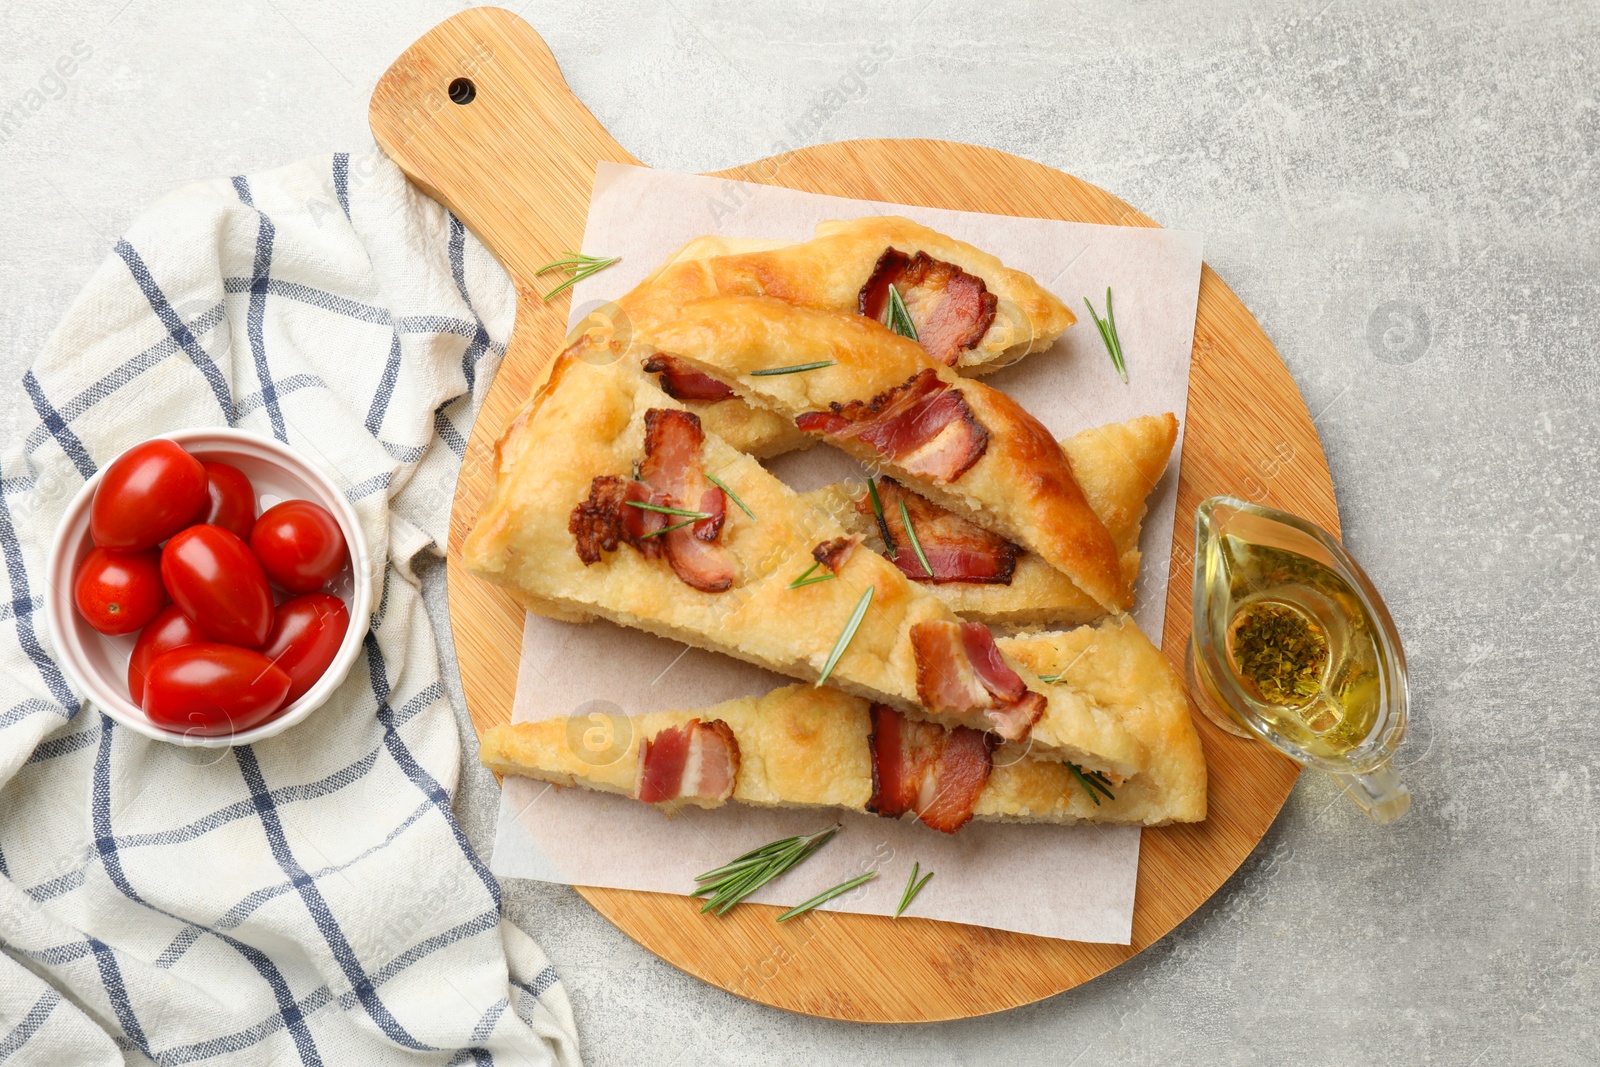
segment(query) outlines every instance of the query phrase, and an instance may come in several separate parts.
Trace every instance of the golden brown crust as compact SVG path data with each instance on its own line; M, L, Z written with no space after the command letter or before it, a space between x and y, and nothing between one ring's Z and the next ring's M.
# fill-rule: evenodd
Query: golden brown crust
M994 321L975 346L964 352L955 369L968 376L988 373L1048 347L1077 319L1066 305L1024 273L1005 267L997 257L900 216L883 216L821 223L812 241L790 242L709 236L693 239L617 303L629 323L670 319L690 302L718 295L767 296L808 307L848 312L855 310L859 292L885 248L891 246L908 253L923 252L979 278L999 301ZM740 450L763 459L810 446L814 439L798 432L790 421L736 399L713 404L690 402L687 407L700 416L706 428Z
M1077 319L1064 303L1024 273L1005 267L997 257L900 216L877 216L820 223L813 240L783 245L755 241L768 247L745 251L736 240L709 237L693 240L619 303L635 322L674 317L688 302L716 295L764 296L809 308L853 312L860 293L882 253L890 247L912 254L923 252L981 279L999 301L995 319L978 344L963 353L958 367L969 374L994 370L1053 343Z
M481 739L480 760L493 771L631 795L640 740L695 718L724 721L737 739L741 758L733 800L759 805L843 807L863 811L872 795L869 702L826 688L789 686L760 697L741 698L708 708L593 721L558 718L491 728ZM1064 764L1032 758L1022 746L1004 745L994 753L992 771L973 812L979 820L1066 823L1085 821L1154 824L1201 821L1206 813L1206 767L1179 680L1162 654L1127 620L1109 620L1100 626L1005 641L1039 662L1064 663L1064 686L1081 690L1095 713L1117 719L1152 753L1147 768L1114 786L1115 799L1096 804ZM597 745L586 744L593 730L602 732Z
M854 551L843 561L836 580L790 589L788 584L811 565L816 544L849 534L837 521L808 505L755 461L707 433L702 462L756 514L757 521L730 507L719 540L737 559L738 578L727 592L702 592L685 585L664 561L620 550L589 566L579 557L567 520L599 475L627 476L642 447L645 414L649 409L679 407L627 360L586 359L582 343L560 355L544 386L499 444L496 483L462 549L463 564L473 573L510 588L539 611L598 617L721 652L800 679L815 679L867 587L875 589L870 609L829 679L847 692L888 703L915 716L928 717L917 701L915 654L907 634L916 622L957 618L937 597L907 581L894 565L873 552ZM1083 712L1079 704L1063 694L1036 728L1036 743L1094 767L1120 771L1137 768L1143 752L1121 729ZM1032 675L1022 672L1030 687L1043 688ZM963 724L982 726L977 713Z
M1202 821L1206 814L1207 771L1203 750L1189 710L1183 682L1165 655L1139 631L1130 618L1122 616L1065 632L1032 634L998 639L1001 648L1036 671L1059 676L1055 689L1072 689L1097 708L1113 709L1119 723L1135 735L1150 754L1144 773L1121 783L1116 800L1105 805L1120 816L1149 825ZM1036 792L1039 783L1030 776L1027 790L1020 785L985 795L995 805L986 812L1032 818L1050 791ZM1060 765L1049 761L1053 774ZM997 769L1003 757L996 753Z
M919 346L858 315L812 310L760 297L717 297L692 303L673 321L636 327L635 342L668 353L727 383L753 404L791 419L885 394L922 374L933 373L962 398L988 436L984 453L961 476L947 482L916 475L851 436L826 439L869 463L894 469L899 479L937 503L1034 551L1108 610L1122 610L1132 602L1114 542L1085 499L1062 449L1045 428L1010 397L932 362ZM813 363L830 364L801 373L755 375L750 372Z
M1175 415L1143 416L1087 430L1061 442L1091 508L1101 518L1118 549L1124 578L1131 589L1137 580L1141 559L1139 544L1147 498L1166 470L1179 427ZM963 617L1003 628L1079 626L1105 616L1105 610L1061 572L1031 553L1019 556L1010 584L948 583L931 590ZM884 547L876 523L862 516L856 502L867 493L863 484L840 483L804 494L807 501L837 517L847 527L866 538L866 546L876 552Z

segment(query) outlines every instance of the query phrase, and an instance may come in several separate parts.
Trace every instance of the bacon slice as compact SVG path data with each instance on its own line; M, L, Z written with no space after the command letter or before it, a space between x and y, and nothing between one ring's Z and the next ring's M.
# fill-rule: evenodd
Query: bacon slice
M730 589L736 575L733 555L717 542L726 518L726 494L707 479L700 464L704 436L697 415L676 409L651 409L646 412L645 455L639 466L639 478L629 481L617 476L599 476L592 481L589 497L572 511L568 528L575 538L578 555L589 566L625 541L650 559L665 554L676 575L691 587L711 593ZM670 514L633 506L629 502L704 512L709 516L686 525Z
M840 572L855 548L860 542L859 538L851 537L842 537L819 543L813 550L813 558L819 563L835 574Z
M988 430L979 422L959 390L941 380L932 368L926 368L896 387L874 396L871 400L831 404L828 411L803 413L795 421L800 430L843 439L856 438L914 475L924 475L941 482L953 482L974 465L987 450Z
M988 730L1011 742L1023 740L1046 708L1046 697L1027 689L1025 682L1005 663L987 627L979 623L932 620L915 624L910 631L916 663L918 694L924 708L934 715L965 715L981 711Z
M954 264L937 260L920 251L911 257L891 247L884 250L857 299L860 313L881 321L888 303L888 293L891 283L898 289L915 328L918 342L932 358L948 366L955 366L962 351L976 347L992 324L997 310L998 297L988 292L982 279L968 274Z
M912 810L924 824L946 833L954 833L970 820L977 799L992 770L993 739L982 732L959 726L949 730L935 724L910 721L888 705L874 704L871 710L873 726L870 742L873 761L874 791L866 809L887 817L898 817Z
M1020 547L970 522L916 494L888 477L876 481L883 514L879 527L887 545L884 554L911 580L937 584L952 583L1011 584ZM902 501L932 573L925 569L912 547L901 512ZM856 502L857 511L863 515L873 515L870 493Z
M661 389L675 399L682 401L703 401L715 403L732 398L734 394L732 389L714 378L696 370L685 361L664 353L658 353L645 360L643 368L646 372L660 374Z
M741 762L737 740L731 729L721 720L706 722L694 718L683 725L662 730L656 736L640 743L636 798L646 803L667 803L692 798L722 802L732 796Z

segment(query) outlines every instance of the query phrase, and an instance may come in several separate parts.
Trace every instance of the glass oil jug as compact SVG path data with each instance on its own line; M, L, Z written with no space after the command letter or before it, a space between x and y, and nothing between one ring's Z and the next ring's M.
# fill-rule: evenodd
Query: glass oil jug
M1406 729L1408 694L1404 652L1388 610L1365 573L1334 538L1315 525L1291 515L1234 498L1219 496L1204 501L1197 510L1192 641L1186 659L1191 691L1202 711L1219 727L1238 736L1260 738L1302 764L1332 774L1368 816L1381 825L1395 821L1410 808L1410 795L1391 762Z

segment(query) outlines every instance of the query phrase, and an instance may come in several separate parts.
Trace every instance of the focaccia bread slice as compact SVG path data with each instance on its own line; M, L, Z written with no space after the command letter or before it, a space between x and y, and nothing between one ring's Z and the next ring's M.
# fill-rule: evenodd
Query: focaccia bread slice
M988 373L1048 347L1077 319L1064 303L1024 273L1005 267L997 257L900 216L881 216L820 223L812 240L797 242L706 236L690 241L618 303L620 321L643 322L671 318L690 302L713 296L764 296L805 307L868 314L882 319L887 285L894 283L924 346L936 360L968 375ZM813 440L797 432L791 422L726 393L707 392L704 384L660 371L665 389L702 417L705 427L741 450L763 458L810 446Z
M870 548L890 558L908 577L930 589L964 618L1004 628L1077 626L1102 617L1106 610L1042 558L948 513L933 515L931 524L922 517L941 509L924 499L907 510L923 554L918 556L903 531L904 522L893 503L883 498L884 523L877 522L866 483L847 482L826 486L802 495L811 503L828 511ZM1170 413L1159 416L1143 416L1086 430L1060 442L1091 509L1102 519L1117 549L1124 579L1131 589L1137 581L1141 563L1140 538L1149 494L1164 474L1177 436L1177 418ZM890 496L889 487L879 481L881 498ZM885 544L884 531L894 543L892 551ZM926 556L934 577L921 564Z
M870 588L866 610L826 678L837 687L916 717L992 731L1016 741L1031 735L1033 746L1107 773L1133 773L1145 756L1127 732L1071 694L1012 668L983 626L963 622L937 597L907 580L893 564L863 547L828 515L813 508L751 458L709 434L629 361L603 359L585 338L557 357L545 382L496 447L496 483L462 549L468 571L513 590L530 610L570 619L595 616L722 653L807 681L819 679ZM676 461L665 461L667 429L674 433Z
M761 297L716 297L692 303L675 319L634 329L633 346L665 353L730 386L751 403L793 420L799 428L843 449L870 466L883 469L935 503L1038 554L1108 611L1125 610L1132 600L1112 538L1087 501L1059 444L1038 421L1007 395L937 364L917 345L864 316L804 308Z
M897 817L910 813L936 829L954 833L970 818L986 821L1135 823L1151 826L1204 820L1206 812L1206 764L1179 679L1169 663L1125 617L1070 632L1001 640L1041 664L1062 664L1058 686L1081 690L1099 711L1121 721L1152 754L1145 770L1117 780L1038 758L1018 744L993 746L972 732L900 720L891 710L826 687L793 686L700 709L610 717L603 751L585 747L595 723L561 717L490 728L481 738L480 759L490 770L643 799L670 812L685 804L713 808L729 801L763 806L843 808Z

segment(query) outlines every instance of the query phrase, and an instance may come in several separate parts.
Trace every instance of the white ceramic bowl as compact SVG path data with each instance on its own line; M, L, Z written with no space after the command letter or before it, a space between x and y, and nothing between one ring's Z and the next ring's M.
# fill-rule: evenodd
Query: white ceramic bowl
M258 514L286 499L308 499L327 509L339 523L349 549L351 564L329 583L328 591L344 599L351 621L338 652L325 673L299 699L259 726L227 736L204 736L167 730L153 723L131 699L127 687L127 666L138 633L114 637L100 634L78 615L73 602L73 575L92 547L89 529L91 503L105 468L88 481L71 502L58 527L47 565L46 617L61 665L71 684L114 720L146 736L179 745L218 748L251 743L280 733L306 718L343 682L359 656L370 621L372 586L370 553L353 508L329 477L313 461L275 440L229 428L202 428L162 434L201 460L227 463L241 469L256 490Z

